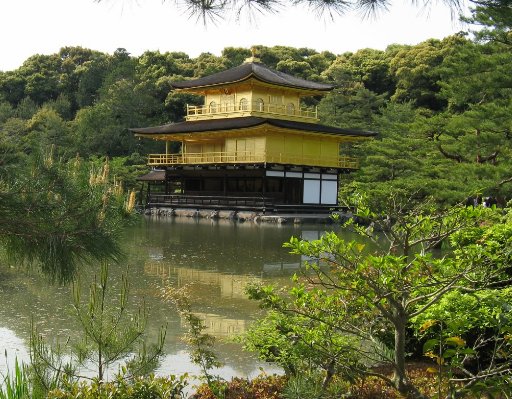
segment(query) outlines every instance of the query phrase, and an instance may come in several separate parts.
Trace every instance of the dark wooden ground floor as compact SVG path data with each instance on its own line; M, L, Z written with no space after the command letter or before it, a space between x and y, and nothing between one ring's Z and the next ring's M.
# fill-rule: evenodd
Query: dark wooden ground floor
M197 207L205 209L232 209L257 210L266 212L279 211L295 212L328 211L338 206L338 198L339 170L279 165L245 165L229 167L212 167L168 168L153 172L138 179L143 183L142 197L146 206L153 207L171 206L176 208Z

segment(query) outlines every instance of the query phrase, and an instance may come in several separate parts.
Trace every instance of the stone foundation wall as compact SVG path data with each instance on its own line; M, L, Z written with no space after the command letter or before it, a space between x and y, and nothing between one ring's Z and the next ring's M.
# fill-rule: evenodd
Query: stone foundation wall
M170 208L151 208L144 211L145 215L157 217L175 217L198 218L239 221L240 222L271 223L280 224L291 223L295 224L312 223L331 223L334 221L331 215L327 214L309 215L264 215L258 212L254 211L217 210L185 208L176 209ZM342 221L351 215L338 213Z

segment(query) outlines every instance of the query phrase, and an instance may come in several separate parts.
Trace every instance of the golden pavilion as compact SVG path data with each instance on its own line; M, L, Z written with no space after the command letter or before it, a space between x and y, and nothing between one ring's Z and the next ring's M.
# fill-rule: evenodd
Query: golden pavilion
M324 95L333 89L332 85L309 81L268 68L253 56L237 67L198 79L174 83L173 89L204 96L204 104L200 106L187 106L185 121L160 126L130 129L139 137L165 142L165 153L148 155L148 164L154 168L152 172L139 179L148 183L147 207L158 207L237 210L246 209L267 212L321 212L330 210L338 204L339 175L358 168L358 160L342 154L342 145L371 137L376 133L319 125L317 110L303 107L301 101L303 97ZM171 153L170 148L179 148L179 152ZM175 141L180 145L171 145Z

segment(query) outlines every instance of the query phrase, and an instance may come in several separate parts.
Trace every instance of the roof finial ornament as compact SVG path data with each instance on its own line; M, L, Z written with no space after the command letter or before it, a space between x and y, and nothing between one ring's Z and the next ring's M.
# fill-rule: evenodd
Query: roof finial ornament
M257 55L258 55L258 50L256 46L252 46L250 49L251 53L251 57L245 59L244 63L261 62Z

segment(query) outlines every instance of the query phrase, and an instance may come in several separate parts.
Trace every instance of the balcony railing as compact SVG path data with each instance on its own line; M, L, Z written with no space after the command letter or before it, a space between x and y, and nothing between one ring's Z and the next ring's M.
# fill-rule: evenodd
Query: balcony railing
M177 207L184 206L188 207L193 206L199 206L202 208L220 208L224 207L237 208L262 208L274 206L274 198L260 196L256 197L252 196L243 197L239 196L199 195L190 195L176 194L172 195L156 194L150 194L147 199L147 206L170 206Z
M174 154L150 154L148 165L169 165L206 164L219 163L223 164L238 163L252 163L265 162L265 153L256 153L248 151L241 151L237 152L210 152L196 153Z
M205 105L199 106L187 105L187 119L191 120L198 119L220 117L225 117L231 115L235 116L251 114L252 115L267 115L273 117L277 116L291 118L297 118L311 120L318 120L318 114L317 109L306 108L302 107L297 109L293 106L289 105L267 104L259 102L248 102L241 104L229 104Z
M278 153L270 153L262 152L258 153L247 151L241 151L237 152L212 152L196 153L174 154L150 154L148 157L148 164L152 166L177 165L194 165L217 164L265 163L289 164L294 165L302 165L351 169L358 169L359 165L357 158L342 156L334 157L318 156L298 155Z

